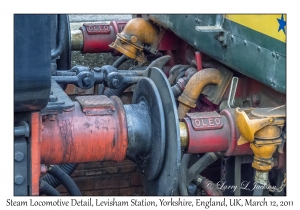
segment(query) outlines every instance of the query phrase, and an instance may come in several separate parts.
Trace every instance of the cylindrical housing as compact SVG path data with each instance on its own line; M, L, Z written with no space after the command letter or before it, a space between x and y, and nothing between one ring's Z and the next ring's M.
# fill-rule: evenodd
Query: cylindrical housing
M58 114L54 122L48 119L43 122L42 141L40 144L41 152L41 163L47 164L70 163L77 163L108 160L119 161L123 160L125 158L128 141L127 140L127 127L124 108L121 101L116 97L112 97L106 100L106 104L100 104L96 107L86 107L86 113L83 112L81 106L78 102L74 102L75 106L74 110L70 112L63 112L62 114ZM108 111L107 107L111 108Z
M80 28L82 32L83 36L83 46L82 53L101 53L112 52L117 55L118 54L120 54L115 50L114 49L109 47L109 43L110 45L116 38L117 33L120 33L126 25L127 21L113 21L109 24L101 23L86 23ZM73 39L72 41L72 46L73 44Z
M236 155L253 154L251 149L248 144L238 146L237 141L240 136L234 120L233 112L229 110L222 110L221 115L216 112L210 112L188 113L187 116L183 120L187 127L188 133L188 144L185 152L194 154L198 153L217 152L225 152L224 154L227 156Z

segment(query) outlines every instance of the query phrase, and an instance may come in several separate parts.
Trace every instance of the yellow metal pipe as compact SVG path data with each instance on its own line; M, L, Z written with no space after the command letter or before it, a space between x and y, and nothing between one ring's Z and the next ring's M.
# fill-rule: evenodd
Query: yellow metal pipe
M116 40L110 46L125 55L140 62L146 62L145 56L143 52L144 45L148 45L150 46L158 41L159 33L159 28L150 22L142 18L134 18L128 22L121 33L117 34Z
M220 70L213 68L208 68L200 71L193 75L186 86L185 89L181 95L178 99L180 103L178 109L178 115L180 120L182 119L191 108L195 108L197 99L205 86L209 84L213 84L217 85L221 84L222 80L222 75Z

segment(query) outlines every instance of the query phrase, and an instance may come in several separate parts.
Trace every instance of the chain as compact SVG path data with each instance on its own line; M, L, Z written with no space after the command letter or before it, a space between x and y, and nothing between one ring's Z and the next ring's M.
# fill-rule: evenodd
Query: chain
M222 167L221 176L222 174L221 178L221 182L224 183L226 182L227 169L226 168L227 162L229 158L230 157L222 157Z
M280 187L275 189L269 189L270 192L279 192L283 191L283 190L286 186L286 172L284 175L284 178L282 182Z

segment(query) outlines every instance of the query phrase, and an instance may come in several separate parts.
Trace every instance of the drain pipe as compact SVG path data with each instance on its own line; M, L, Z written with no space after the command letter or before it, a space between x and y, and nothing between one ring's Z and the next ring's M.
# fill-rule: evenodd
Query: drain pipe
M178 115L180 120L184 119L183 118L190 109L196 107L196 103L199 96L205 86L209 84L213 84L218 85L222 84L223 76L221 70L213 68L208 68L200 71L193 75L187 84L183 92L179 97L178 99L180 103L178 109Z

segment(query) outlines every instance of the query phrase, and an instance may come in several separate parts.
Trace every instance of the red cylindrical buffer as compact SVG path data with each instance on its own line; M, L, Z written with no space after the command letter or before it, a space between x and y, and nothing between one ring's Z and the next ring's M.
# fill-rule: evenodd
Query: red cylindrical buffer
M128 143L127 136L127 127L124 108L119 98L113 96L109 99L105 96L92 96L88 99L87 96L82 96L80 103L74 102L75 106L74 110L69 112L63 112L62 114L58 114L55 120L46 119L43 123L42 142L40 142L41 156L41 163L46 164L71 163L77 163L108 160L119 161L124 160ZM106 97L103 99L99 99L94 97Z
M84 23L82 27L80 28L82 32L83 36L83 46L82 53L99 53L112 52L117 55L117 54L121 54L109 47L110 44L115 41L117 33L120 33L123 29L127 23L127 21L111 21L111 23L110 24L100 23Z
M188 133L188 143L186 151L188 153L197 154L195 153L218 152L224 152L224 155L228 156L237 155L254 154L248 144L238 146L237 142L240 136L239 132L235 124L234 117L234 111L230 110L224 110L219 114L216 112L210 112L188 113L187 116L183 119L187 127Z

